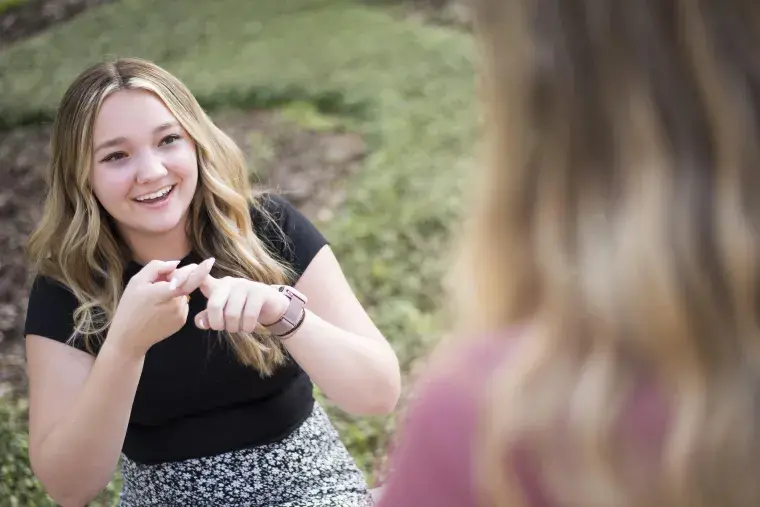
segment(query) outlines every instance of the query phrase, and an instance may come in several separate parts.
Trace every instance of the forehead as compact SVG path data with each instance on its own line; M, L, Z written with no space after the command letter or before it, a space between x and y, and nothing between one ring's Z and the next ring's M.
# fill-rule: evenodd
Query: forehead
M93 128L93 135L95 144L114 137L134 138L151 133L157 126L177 120L160 98L153 93L145 90L120 90L110 95L104 100L96 117Z

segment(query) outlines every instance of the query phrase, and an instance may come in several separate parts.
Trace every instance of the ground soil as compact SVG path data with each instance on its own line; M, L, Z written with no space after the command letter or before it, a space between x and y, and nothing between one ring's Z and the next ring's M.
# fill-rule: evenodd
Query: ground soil
M370 5L395 5L401 8L397 11L401 17L418 21L425 24L445 26L469 32L472 28L471 9L468 0L360 0Z
M28 0L16 6L7 9L0 13L0 48L13 42L36 34L56 24L65 22L92 7L108 2L112 0Z
M257 175L256 183L280 191L308 216L317 221L328 220L344 198L342 183L360 167L367 147L358 134L339 131L311 131L287 120L278 111L237 111L213 115L216 123L239 144ZM30 279L23 252L26 239L40 216L45 193L45 174L49 155L50 125L36 125L0 132L0 397L5 393L23 394L26 388L22 334ZM0 14L0 51L3 44L33 35L55 23L64 22L84 10L108 0L33 0L27 3Z

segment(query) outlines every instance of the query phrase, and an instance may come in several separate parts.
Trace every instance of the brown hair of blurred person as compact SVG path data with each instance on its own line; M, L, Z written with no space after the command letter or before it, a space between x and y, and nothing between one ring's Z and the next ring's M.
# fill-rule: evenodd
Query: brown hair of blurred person
M760 505L760 441L756 419L760 406L760 203L760 3L748 0L474 0L475 27L483 60L480 81L487 136L487 161L463 244L460 287L460 324L470 334L524 325L519 353L494 376L482 414L477 473L485 505L525 506L509 455L518 448L533 456L547 489L560 505L589 507L752 506ZM667 427L653 448L639 448L623 434L629 405L643 386L657 393L667 411Z

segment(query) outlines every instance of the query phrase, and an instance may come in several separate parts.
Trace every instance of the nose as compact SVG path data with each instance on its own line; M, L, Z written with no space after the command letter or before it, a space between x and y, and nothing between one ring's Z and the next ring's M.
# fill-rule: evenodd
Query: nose
M151 153L143 155L142 160L138 160L138 169L136 173L136 179L137 183L142 184L149 183L164 177L168 172L163 163L161 158Z

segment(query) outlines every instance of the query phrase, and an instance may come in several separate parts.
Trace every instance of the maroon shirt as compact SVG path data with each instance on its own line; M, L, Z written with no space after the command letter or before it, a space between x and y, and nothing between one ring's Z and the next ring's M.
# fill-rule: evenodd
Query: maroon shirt
M378 507L473 507L477 505L473 475L473 459L471 449L476 431L478 413L477 406L484 389L484 383L509 354L515 343L514 332L509 335L497 336L474 342L451 365L421 382L400 432L398 444L390 459L391 468L387 482L384 486ZM657 453L665 427L666 411L651 389L643 388L635 393L620 427L623 434L633 437L633 442L645 450L643 456L647 462ZM530 507L551 507L555 504L541 484L535 461L529 456L512 452L518 481Z
M390 460L391 469L380 500L378 507L468 507L476 505L476 497L471 476L472 462L470 447L474 437L477 420L476 407L483 383L504 356L506 347L504 341L489 338L470 347L442 371L423 380L417 390L401 429L397 446Z

